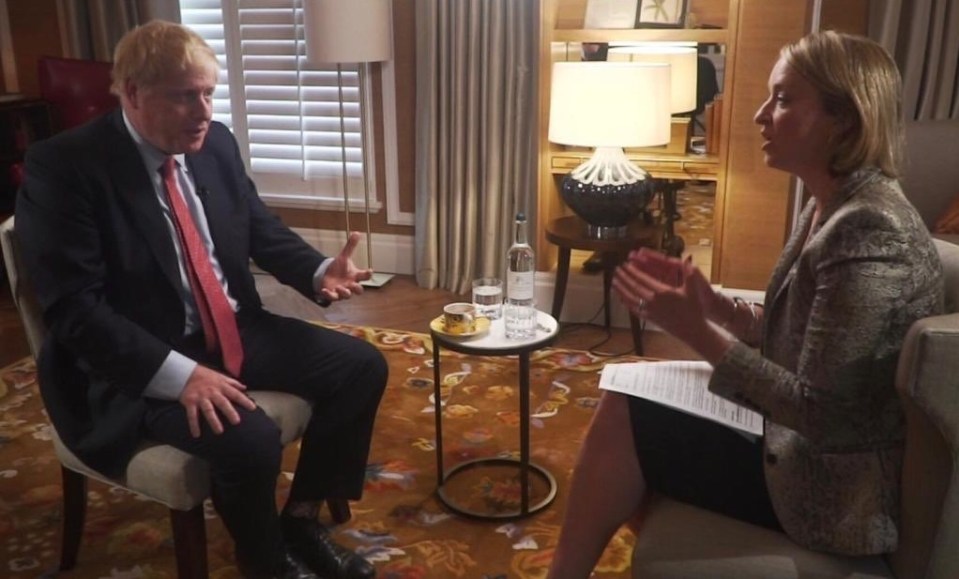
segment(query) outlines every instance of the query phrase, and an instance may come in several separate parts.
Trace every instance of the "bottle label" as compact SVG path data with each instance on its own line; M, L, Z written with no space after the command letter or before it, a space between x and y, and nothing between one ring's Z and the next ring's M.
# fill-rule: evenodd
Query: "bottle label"
M507 272L507 294L509 299L516 300L522 300L533 299L534 295L534 272Z

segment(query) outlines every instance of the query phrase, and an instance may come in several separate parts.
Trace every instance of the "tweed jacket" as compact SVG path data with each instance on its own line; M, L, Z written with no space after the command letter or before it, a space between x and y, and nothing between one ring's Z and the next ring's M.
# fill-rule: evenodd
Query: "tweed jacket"
M862 170L850 176L814 224L814 199L808 203L774 270L765 297L761 352L737 341L715 368L710 385L712 392L760 411L765 417L764 468L772 503L782 527L793 540L811 549L858 555L895 551L898 540L899 483L904 437L904 416L894 386L896 364L905 334L913 321L942 311L942 265L921 218L903 195L898 183L875 170Z

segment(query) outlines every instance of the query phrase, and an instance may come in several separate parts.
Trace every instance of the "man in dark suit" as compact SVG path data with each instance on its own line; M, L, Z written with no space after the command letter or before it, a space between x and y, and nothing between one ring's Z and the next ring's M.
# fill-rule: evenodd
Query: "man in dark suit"
M341 254L327 259L291 231L265 208L246 172L233 136L223 125L211 121L213 93L218 72L215 54L198 35L179 25L154 21L127 34L116 47L112 90L121 100L121 109L31 147L26 159L26 180L17 200L16 217L26 265L35 283L49 333L39 361L41 389L48 413L66 445L89 465L110 475L121 473L133 451L144 437L169 444L206 459L211 466L213 503L234 540L239 569L247 577L373 577L370 563L334 542L317 519L318 506L325 498L360 498L375 415L387 379L387 367L380 353L366 342L298 320L277 316L263 309L249 268L250 260L305 295L322 303L351 297L372 272L356 268L350 257L360 235L353 233ZM275 491L282 451L278 428L244 392L261 388L287 391L314 402L313 418L304 436L289 500L280 514L275 507Z

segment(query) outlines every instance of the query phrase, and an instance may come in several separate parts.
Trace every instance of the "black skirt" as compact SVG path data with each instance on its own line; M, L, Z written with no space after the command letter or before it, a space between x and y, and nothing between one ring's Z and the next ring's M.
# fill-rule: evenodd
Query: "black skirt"
M763 470L763 443L761 437L752 440L728 427L640 398L628 396L634 442L643 475L649 489L674 499L747 522L776 530L782 530L771 504Z

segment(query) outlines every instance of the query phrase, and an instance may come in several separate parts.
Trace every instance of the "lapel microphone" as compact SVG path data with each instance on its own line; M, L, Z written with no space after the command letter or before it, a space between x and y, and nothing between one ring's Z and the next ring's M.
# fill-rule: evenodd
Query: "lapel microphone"
M197 189L197 195L201 201L201 202L205 202L208 194L209 192L206 186L199 186Z

